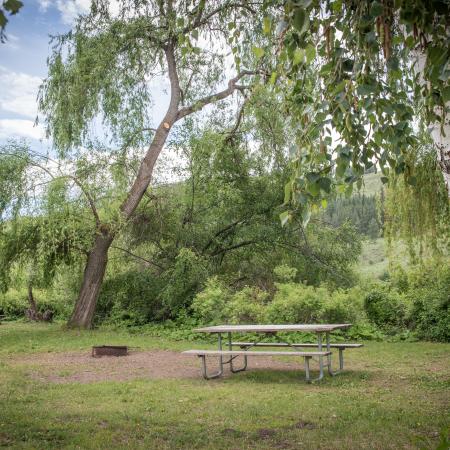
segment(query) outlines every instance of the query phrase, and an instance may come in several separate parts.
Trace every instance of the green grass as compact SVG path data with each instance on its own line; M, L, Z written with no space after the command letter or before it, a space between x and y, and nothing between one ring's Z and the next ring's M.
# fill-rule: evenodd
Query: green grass
M386 251L384 238L379 238L374 240L367 240L363 241L362 252L360 256L358 264L356 266L356 271L364 277L377 278L388 270L389 260Z
M327 377L322 383L309 385L303 382L303 374L296 371L249 371L227 378L208 382L201 379L158 380L146 379L123 382L113 382L52 384L34 380L27 375L28 367L11 363L15 357L38 352L77 350L89 351L90 345L108 342L151 349L180 350L202 345L103 330L85 332L65 331L58 325L42 325L5 323L0 326L0 445L7 448L50 449L116 449L131 448L154 449L369 449L435 448L439 440L439 431L449 424L449 352L450 344L416 343L366 343L365 348L346 352L346 373L334 378Z
M363 241L362 250L358 263L355 268L360 275L371 278L378 278L389 269L389 258L385 240L384 237L372 240L367 240ZM408 257L406 245L401 242L395 242L391 255L394 262L405 267L408 265Z

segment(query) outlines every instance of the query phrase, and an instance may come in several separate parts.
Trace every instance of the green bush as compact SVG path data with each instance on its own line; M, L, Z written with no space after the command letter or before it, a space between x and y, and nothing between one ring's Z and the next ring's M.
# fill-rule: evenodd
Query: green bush
M123 321L128 325L139 325L160 319L164 311L164 306L157 296L161 289L160 279L149 272L129 271L105 280L99 298L96 314L96 322L118 323Z
M267 319L273 323L314 323L320 321L324 304L329 294L325 288L317 288L301 284L291 283L278 283L276 286L277 290L272 301L267 308Z
M268 297L268 293L263 291L256 287L249 287L247 286L233 295L227 305L227 318L231 323L240 324L262 323L265 319L265 304Z
M208 279L204 289L194 297L191 307L194 317L202 323L207 324L211 324L218 323L224 320L226 315L226 306L231 296L229 289L216 276Z
M21 290L11 289L4 293L0 293L0 316L4 316L8 320L17 319L25 317L25 312L30 306L28 300L28 293L26 288L19 289ZM46 311L53 311L53 318L66 318L71 307L71 304L67 305L63 300L54 296L52 290L40 289L33 289L33 293L36 301L38 311L42 313Z
M329 323L350 323L354 324L364 319L365 315L363 304L363 292L361 288L357 287L345 291L343 290L337 290L325 297L321 315L321 321Z
M284 283L292 282L294 281L298 271L298 269L294 268L291 267L285 264L283 264L275 267L273 272L277 281Z
M15 319L24 317L25 310L30 306L27 299L27 293L26 289L18 290L14 289L10 289L4 293L0 293L0 316L3 316L7 319Z
M373 286L371 290L366 295L364 299L364 307L368 318L375 324L383 328L401 327L405 324L406 308L406 303L401 295L393 289L391 289L389 284L378 284Z
M439 341L450 341L450 267L447 265L432 265L426 266L421 266L410 272L409 277L409 282L410 288L406 295L412 305L410 310L409 319L411 327L415 329L419 338L423 339Z
M175 318L184 312L191 304L194 297L207 278L208 274L207 260L203 257L198 255L190 249L182 247L175 259L175 264L162 276L163 288L158 295L165 307L164 319Z

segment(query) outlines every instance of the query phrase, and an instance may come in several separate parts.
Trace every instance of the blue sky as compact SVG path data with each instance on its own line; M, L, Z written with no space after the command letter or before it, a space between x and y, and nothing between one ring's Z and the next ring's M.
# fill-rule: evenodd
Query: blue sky
M6 29L8 40L6 44L0 44L0 144L11 138L25 138L36 149L44 149L49 147L50 143L45 140L42 126L33 126L37 113L36 98L39 86L47 73L46 60L50 53L50 35L65 33L70 29L77 15L88 11L90 4L90 0L24 0L24 6L17 15L11 17ZM161 116L168 96L162 92L166 84L161 80L155 80L154 84L155 100L154 116Z
M47 71L46 60L50 52L49 36L65 32L69 30L73 21L77 14L86 11L89 5L89 0L24 0L24 6L17 15L10 17L6 30L8 40L6 44L0 44L0 143L10 138L24 138L34 145L49 146L46 142L39 143L39 139L43 137L42 129L33 125L37 114L36 101L37 90Z

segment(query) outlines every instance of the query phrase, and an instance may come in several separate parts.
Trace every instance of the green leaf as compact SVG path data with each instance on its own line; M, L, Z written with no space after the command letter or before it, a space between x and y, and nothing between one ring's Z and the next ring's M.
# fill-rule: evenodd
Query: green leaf
M342 162L337 165L336 172L336 176L340 178L343 177L347 168L347 164L345 164L344 165L343 160L341 160Z
M304 209L302 212L301 217L302 215L302 225L304 229L308 224L311 217L311 210L309 209Z
M252 49L252 51L257 59L260 59L265 54L265 50L264 49L259 47L253 46Z
M195 30L192 30L191 35L196 41L198 38L198 36L199 34L197 29L193 29Z
M314 59L316 55L316 51L315 47L311 44L310 44L306 47L305 51L307 63L309 63Z
M303 49L297 48L296 48L294 52L293 59L293 65L297 65L303 62L305 58L305 52Z
M316 172L310 172L306 174L306 177L309 183L314 183L320 178L320 174Z
M270 17L266 16L263 20L263 30L264 34L270 34L271 28L271 21Z
M283 226L285 226L290 219L291 218L290 213L289 211L284 211L279 215L282 227Z
M450 101L450 86L447 86L442 89L441 94L444 101L445 102L446 102Z
M16 14L20 9L23 5L23 4L21 1L17 0L7 0L3 5L3 6L6 10L10 11L11 14Z
M326 199L322 199L321 204L322 208L326 209L328 204Z
M397 57L393 56L392 57L391 56L387 62L387 65L388 69L393 70L398 70L399 68L399 61Z
M8 21L3 12L3 11L0 10L0 29L4 28L6 25Z
M320 188L321 189L327 193L330 193L331 189L331 179L326 177L322 177L318 180L318 184Z
M293 18L293 26L302 34L308 30L309 26L309 19L304 9L302 8L297 8Z
M310 194L315 197L319 195L320 191L320 188L319 183L315 182L317 183L312 183L308 184L307 189Z
M372 17L377 17L383 14L383 6L380 2L376 1L374 1L371 6L370 9L370 13Z
M365 95L369 94L374 93L377 91L377 86L374 84L363 84L359 86L358 85L357 92L360 95Z
M290 201L292 189L292 184L293 183L289 182L285 185L285 189L284 202L286 204Z
M274 85L276 81L277 77L277 72L275 71L273 71L270 78L269 83L269 84Z

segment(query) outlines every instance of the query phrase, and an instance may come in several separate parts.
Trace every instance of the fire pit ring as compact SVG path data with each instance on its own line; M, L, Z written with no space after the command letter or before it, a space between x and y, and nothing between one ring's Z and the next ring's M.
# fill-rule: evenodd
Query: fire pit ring
M117 346L107 345L104 345L100 346L93 346L92 349L92 357L113 356L127 356L128 354L128 346Z

